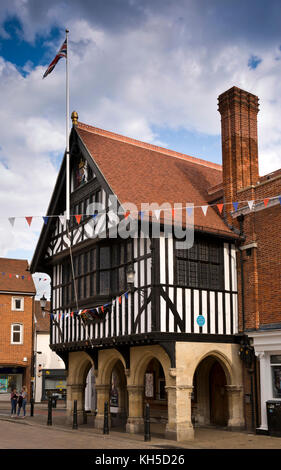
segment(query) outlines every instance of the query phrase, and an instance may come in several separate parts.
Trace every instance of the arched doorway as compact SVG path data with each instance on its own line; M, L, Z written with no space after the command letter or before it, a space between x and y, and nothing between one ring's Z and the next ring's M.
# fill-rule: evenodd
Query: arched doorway
M125 369L120 359L115 364L112 370L110 382L109 403L109 409L111 421L111 427L120 427L121 429L125 429L128 415L128 402L127 383L127 379L125 373Z
M168 418L168 409L167 394L165 388L166 384L165 380L165 376L163 368L160 362L156 358L152 358L147 366L144 376L144 409L147 402L150 406L150 416L152 427L152 431L157 428L157 431L161 433L165 431L165 426L167 422ZM159 427L154 426L153 428L153 423L160 425Z
M226 389L227 381L227 377L220 360L213 356L208 356L201 361L197 367L193 379L192 410L192 421L195 426L213 425L223 427L227 426L228 420L228 402Z

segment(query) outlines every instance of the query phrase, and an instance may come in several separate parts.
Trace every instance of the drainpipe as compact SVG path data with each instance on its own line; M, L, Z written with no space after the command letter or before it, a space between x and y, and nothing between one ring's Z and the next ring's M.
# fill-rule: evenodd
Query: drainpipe
M244 262L242 253L241 249L239 249L240 255L240 259L241 279L241 285L242 305L242 330L244 334L245 328L245 312L244 283ZM244 216L242 213L237 219L239 223L240 230L240 234L243 238L244 237L243 226Z

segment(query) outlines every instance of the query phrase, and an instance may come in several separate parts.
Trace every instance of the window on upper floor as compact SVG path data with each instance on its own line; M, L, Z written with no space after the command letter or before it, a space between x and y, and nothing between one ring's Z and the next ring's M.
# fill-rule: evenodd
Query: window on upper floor
M22 297L12 297L12 304L11 309L14 311L24 311L24 298Z
M126 289L126 270L128 265L132 260L133 253L132 240L112 245L98 245L90 250L74 256L73 261L77 296L79 300L85 299L99 295L117 295ZM65 307L75 301L75 292L71 266L69 261L63 265L62 274L62 287L63 297L62 302Z
M24 325L16 323L18 324L12 324L11 327L11 344L23 344L23 326Z
M176 281L178 285L194 288L199 288L215 290L223 290L224 286L224 274L223 251L223 243L219 241L215 241L204 239L196 239L191 249L176 249Z

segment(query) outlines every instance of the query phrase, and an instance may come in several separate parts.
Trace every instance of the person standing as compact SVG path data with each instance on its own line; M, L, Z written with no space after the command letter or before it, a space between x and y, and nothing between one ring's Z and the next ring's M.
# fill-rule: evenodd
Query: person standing
M18 410L17 415L19 418L20 414L21 408L23 408L23 418L25 418L26 414L27 393L26 389L25 385L24 387L23 385L22 390L18 398Z
M16 417L16 410L18 397L17 390L15 389L13 389L11 393L11 416L12 418L14 414Z

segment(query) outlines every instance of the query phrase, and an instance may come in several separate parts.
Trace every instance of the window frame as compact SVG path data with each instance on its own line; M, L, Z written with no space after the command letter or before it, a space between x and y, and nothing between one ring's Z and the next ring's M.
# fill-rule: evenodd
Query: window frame
M15 296L15 298L13 295L12 299L12 303L11 310L14 311L24 311L24 297ZM20 300L21 304L21 307L20 308L16 308L16 301L19 300Z
M18 323L18 322L16 323L12 323L11 326L11 344L14 345L22 345L23 343L23 339L24 327L22 323ZM20 335L20 341L14 341L14 335L15 333L19 333ZM14 331L14 327L17 326L21 327L19 331Z
M189 249L177 249L174 242L174 262L175 260L174 274L177 285L184 288L218 291L224 291L224 245L223 240L215 240L203 237L197 237L194 241L193 246ZM196 282L191 282L191 276L193 267L194 269L194 276L196 273ZM184 282L179 276L179 272L180 266L184 277ZM214 247L217 252L217 261L214 260ZM215 271L217 280L215 283L213 276ZM206 276L206 281L203 281L203 276ZM215 269L211 269L216 267L216 273Z

